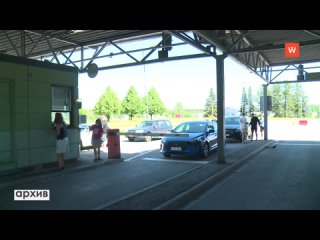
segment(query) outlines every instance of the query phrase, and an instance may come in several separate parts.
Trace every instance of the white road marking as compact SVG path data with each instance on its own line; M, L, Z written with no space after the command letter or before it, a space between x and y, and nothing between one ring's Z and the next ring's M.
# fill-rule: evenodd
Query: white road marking
M144 160L159 161L174 162L178 162L182 163L180 162L187 163L193 163L206 164L210 162L208 161L195 161L179 160L168 159L156 158L141 158Z
M126 161L130 161L136 158L148 153L153 151L155 150L151 150L144 152L140 154L134 156L130 158L123 160Z

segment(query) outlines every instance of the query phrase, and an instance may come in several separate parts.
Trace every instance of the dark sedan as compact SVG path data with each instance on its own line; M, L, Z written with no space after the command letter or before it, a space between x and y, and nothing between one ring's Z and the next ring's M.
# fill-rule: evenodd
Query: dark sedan
M211 150L217 149L217 123L214 121L204 121L192 121L184 122L178 125L175 129L171 131L174 134L188 134L188 137L166 136L162 139L160 147L160 151L165 157L169 157L172 155L199 155L204 158L206 158Z
M242 137L240 127L240 116L231 116L225 118L225 134L226 138L233 138L241 141L242 139ZM248 119L247 120L248 122Z

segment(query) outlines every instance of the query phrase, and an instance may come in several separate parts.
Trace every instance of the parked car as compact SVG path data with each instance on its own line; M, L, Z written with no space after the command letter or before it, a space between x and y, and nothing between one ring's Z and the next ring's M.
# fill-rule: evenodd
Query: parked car
M241 116L231 116L225 118L225 134L226 138L233 138L242 141L242 139L240 127L240 123L239 121ZM247 117L247 122L251 122L248 119Z
M204 158L208 157L209 152L217 148L217 123L214 121L208 121L205 120L201 121L190 121L184 122L179 125L171 132L177 134L187 134L190 136L186 137L165 136L161 141L160 147L160 151L165 157L169 157L172 155L199 155Z
M137 127L128 129L128 133L166 133L172 130L173 128L171 122L168 120L145 120L140 123ZM141 139L146 141L148 142L152 140L152 138L161 138L159 137L145 136L127 135L127 137L129 141L133 141L137 139Z
M80 132L80 146L81 150L85 149L92 148L91 140L92 134L92 133L89 129L89 127L93 124L81 123L83 124L79 124Z

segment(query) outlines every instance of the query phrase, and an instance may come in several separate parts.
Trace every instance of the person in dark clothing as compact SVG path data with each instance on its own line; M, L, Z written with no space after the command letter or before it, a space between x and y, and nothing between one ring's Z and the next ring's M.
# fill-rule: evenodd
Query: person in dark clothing
M249 124L251 127L251 140L253 140L253 135L255 131L256 140L258 140L257 127L259 123L260 126L260 121L254 114L253 112L251 115L251 119Z

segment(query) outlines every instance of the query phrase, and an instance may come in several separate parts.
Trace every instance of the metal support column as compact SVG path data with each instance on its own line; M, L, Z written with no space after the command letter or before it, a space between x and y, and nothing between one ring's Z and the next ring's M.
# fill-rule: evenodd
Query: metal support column
M228 55L224 53L224 54L215 56L216 61L217 87L217 108L218 130L218 139L217 158L217 162L220 163L226 163L225 158L225 94L224 73L224 60L227 56Z
M267 98L267 87L268 85L266 84L264 85L263 86L263 95L264 103L263 101L264 105L263 107L264 111L264 140L268 140L268 123L267 118L268 120Z

